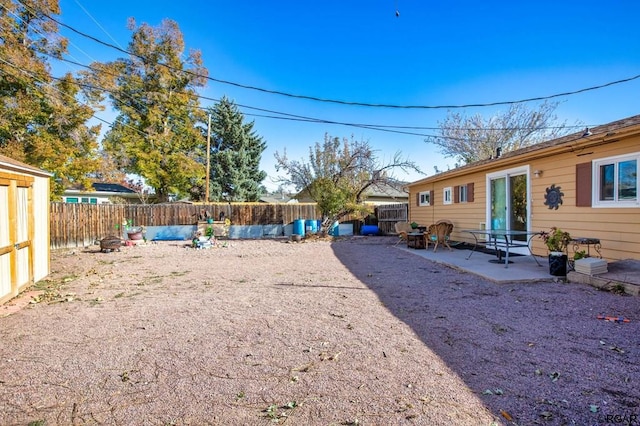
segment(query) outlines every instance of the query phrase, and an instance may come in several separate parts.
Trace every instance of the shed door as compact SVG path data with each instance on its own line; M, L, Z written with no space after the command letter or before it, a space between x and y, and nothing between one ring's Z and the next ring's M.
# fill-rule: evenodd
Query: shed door
M13 249L12 245L10 244L9 227L9 187L5 185L0 185L0 300L11 293L12 286L11 269L11 256Z
M8 186L0 184L0 301L6 300L18 294L20 289L33 282L32 249L32 244L29 238L30 233L29 208L29 201L30 187L18 186L12 183Z

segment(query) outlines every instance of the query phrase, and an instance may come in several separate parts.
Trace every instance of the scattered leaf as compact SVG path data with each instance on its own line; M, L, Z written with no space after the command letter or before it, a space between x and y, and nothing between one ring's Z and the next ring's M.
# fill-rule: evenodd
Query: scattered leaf
M591 404L590 407L590 411L593 413L597 413L599 409L599 406L597 405Z
M482 392L483 395L493 395L493 391L489 389L487 389Z
M297 407L297 402L295 401L289 401L285 406L285 408L293 409L293 408Z
M535 372L536 375L542 375L542 371L540 369L536 369Z
M500 410L500 414L508 421L513 421L513 419L511 415L507 412L504 410Z
M556 372L552 372L549 376L552 380L552 382L556 382L559 378L560 377L560 373Z

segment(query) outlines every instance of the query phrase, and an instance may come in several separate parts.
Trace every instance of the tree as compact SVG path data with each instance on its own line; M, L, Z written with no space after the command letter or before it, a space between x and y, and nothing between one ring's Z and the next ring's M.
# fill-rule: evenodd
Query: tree
M0 153L52 172L52 198L57 199L68 185L74 183L89 187L88 174L97 168L96 142L100 126L86 126L93 113L92 107L80 101L81 95L77 81L70 73L60 78L53 78L47 57L60 58L66 50L66 40L58 34L57 24L47 16L60 13L58 1L37 0L28 2L16 2L4 0L0 9L0 105Z
M205 174L203 129L196 125L205 119L195 89L204 86L208 72L203 66L200 51L191 51L184 62L181 58L184 51L183 37L176 23L165 19L157 29L146 24L137 27L132 19L129 24L133 33L129 48L131 55L108 64L95 64L93 79L109 90L108 95L118 116L103 142L104 149L113 156L120 168L128 173L141 176L149 186L153 188L159 201L165 201L172 192L182 196L189 192L196 182L201 182Z
M439 122L440 136L429 137L425 141L441 147L440 152L446 157L453 157L458 162L465 164L480 160L488 159L496 156L498 147L504 153L562 136L570 132L566 122L559 123L555 113L558 103L545 102L536 110L530 110L523 104L512 104L506 112L497 114L486 119L479 114L468 116L458 113L449 113L444 122Z
M235 104L224 96L214 107L209 109L211 117L211 161L210 182L211 198L215 200L234 201L258 201L260 197L266 190L261 183L266 177L266 172L260 170L259 165L262 154L266 148L266 144L253 130L254 122L243 123L244 117Z
M349 214L365 215L371 211L364 203L368 189L378 185L393 185L398 183L393 174L397 169L422 173L418 166L412 161L402 158L400 152L396 152L391 161L384 163L379 162L368 141L359 141L352 139L332 137L325 133L324 143L317 142L314 146L309 148L309 162L288 159L285 151L282 155L276 152L276 169L284 171L289 176L278 179L283 183L293 185L297 191L303 190L316 202L323 217L322 231L326 231L329 225Z

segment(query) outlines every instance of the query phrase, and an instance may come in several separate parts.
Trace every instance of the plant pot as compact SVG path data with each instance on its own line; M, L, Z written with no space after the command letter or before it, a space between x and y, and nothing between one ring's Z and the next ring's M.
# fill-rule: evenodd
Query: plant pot
M132 227L134 228L127 229L126 232L129 240L141 240L143 239L143 235L142 230L140 227Z
M550 275L555 276L567 276L567 264L568 256L565 254L556 255L558 254L549 254L549 271Z

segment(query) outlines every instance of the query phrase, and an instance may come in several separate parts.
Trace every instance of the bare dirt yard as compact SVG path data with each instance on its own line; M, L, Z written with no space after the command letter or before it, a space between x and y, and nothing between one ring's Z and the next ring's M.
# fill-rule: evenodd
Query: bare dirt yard
M195 250L180 242L164 242L103 253L97 247L52 252L52 276L36 286L45 293L19 311L5 316L0 306L0 425L271 425L581 425L640 424L640 298L600 291L587 285L558 283L498 284L431 262L395 246L393 237L355 237L332 241L321 240L293 243L282 240L229 241L226 247ZM599 320L598 314L627 317L630 323Z

